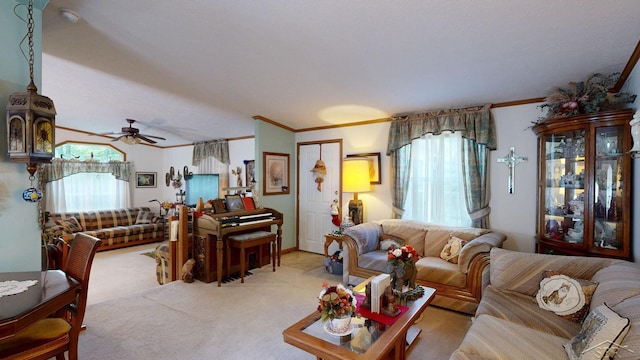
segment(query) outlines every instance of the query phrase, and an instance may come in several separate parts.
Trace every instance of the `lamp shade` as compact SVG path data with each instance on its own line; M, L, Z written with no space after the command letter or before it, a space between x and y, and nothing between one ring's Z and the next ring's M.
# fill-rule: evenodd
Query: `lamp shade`
M354 193L367 192L371 190L369 170L369 160L365 158L352 157L354 158L347 158L343 160L342 190L344 192L350 192Z

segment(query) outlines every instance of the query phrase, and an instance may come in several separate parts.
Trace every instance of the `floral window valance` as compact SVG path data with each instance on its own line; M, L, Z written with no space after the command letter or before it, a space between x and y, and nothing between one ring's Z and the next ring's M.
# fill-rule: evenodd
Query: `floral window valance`
M230 165L228 140L224 139L220 139L214 140L205 141L194 143L193 153L192 160L192 165L198 166L202 160L208 157L213 157L222 163L228 165Z
M410 144L412 140L419 138L427 134L433 134L437 135L445 131L461 131L463 137L474 141L478 144L486 145L488 149L495 150L497 146L494 120L491 113L489 103L488 105L458 109L437 110L423 113L395 116L391 118L391 124L389 132L387 156L404 146Z
M120 180L129 181L130 171L130 163L126 162L118 161L100 162L92 160L72 160L55 158L48 164L42 164L39 170L41 179L46 183L52 182L74 174L83 173L110 173Z

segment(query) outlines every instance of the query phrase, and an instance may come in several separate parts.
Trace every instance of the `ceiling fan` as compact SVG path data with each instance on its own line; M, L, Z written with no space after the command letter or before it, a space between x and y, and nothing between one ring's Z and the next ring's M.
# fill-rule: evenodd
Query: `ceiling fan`
M151 139L167 140L165 138L157 136L142 134L139 131L139 129L132 127L133 123L137 120L129 119L125 119L129 123L129 127L125 127L121 128L121 132L115 132L103 133L99 135L117 135L117 137L111 141L116 141L121 140L126 143L132 144L135 143L140 143L140 139L151 144L157 143L156 141Z

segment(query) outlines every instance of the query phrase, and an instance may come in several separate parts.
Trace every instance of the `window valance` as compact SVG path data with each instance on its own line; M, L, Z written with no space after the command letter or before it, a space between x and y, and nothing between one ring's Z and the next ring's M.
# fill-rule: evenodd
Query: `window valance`
M47 183L62 179L64 177L80 173L110 173L120 180L129 181L130 171L130 163L119 161L100 162L93 160L84 160L86 161L55 158L49 163L41 165L39 170L41 178Z
M391 124L389 132L387 155L391 155L395 151L406 145L410 144L412 140L419 138L427 134L433 134L438 135L444 131L461 132L463 137L484 145L491 150L495 150L497 146L494 121L490 109L490 104L487 105L457 109L438 110L422 113L395 116L391 118Z
M230 165L228 140L224 139L220 139L214 140L205 141L194 143L193 153L192 160L192 165L197 166L204 159L208 157L213 157L222 163L228 165Z

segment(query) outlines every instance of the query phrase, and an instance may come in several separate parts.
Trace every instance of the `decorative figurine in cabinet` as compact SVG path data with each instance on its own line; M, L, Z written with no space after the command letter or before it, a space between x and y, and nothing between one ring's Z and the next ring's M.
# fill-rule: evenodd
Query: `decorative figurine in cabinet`
M633 115L632 108L544 120L534 125L531 130L538 136L538 193L536 239L538 252L556 254L598 256L629 259L631 254L631 222L630 218L631 200L631 156L628 151L631 147L630 121Z

